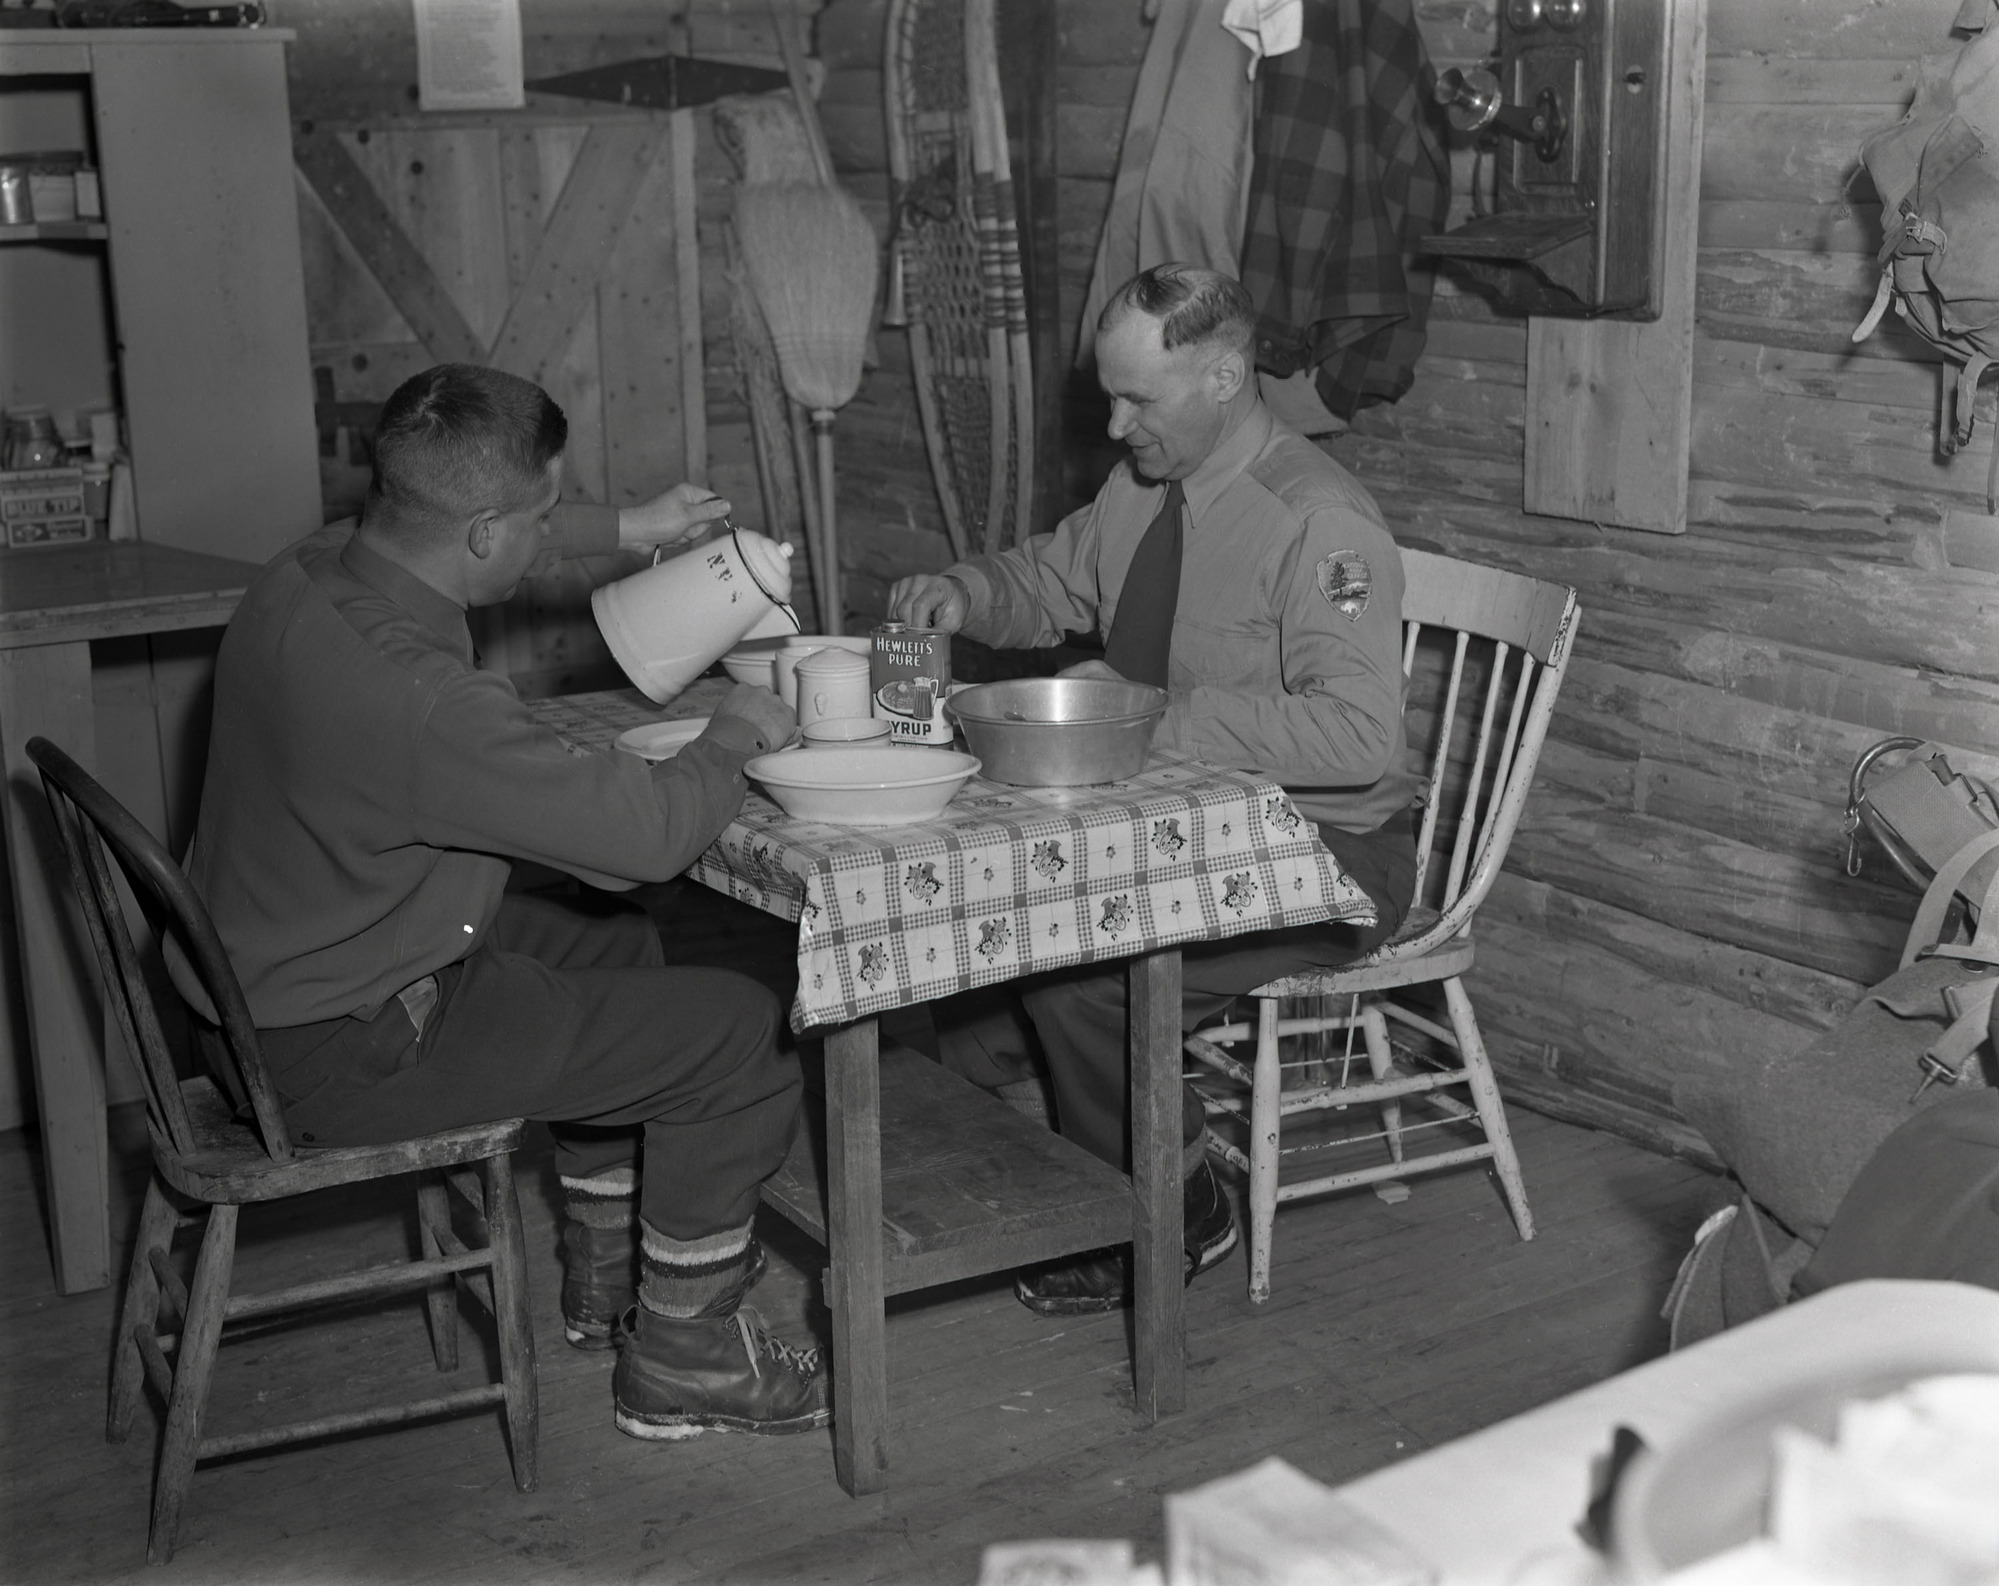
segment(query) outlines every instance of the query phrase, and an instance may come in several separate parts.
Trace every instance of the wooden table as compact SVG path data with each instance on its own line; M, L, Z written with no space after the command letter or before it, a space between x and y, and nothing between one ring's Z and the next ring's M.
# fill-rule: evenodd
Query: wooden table
M881 1491L888 1467L885 1296L1131 1240L1134 1246L1136 1406L1150 1420L1184 1407L1180 943L1270 926L1356 916L1372 908L1277 789L1248 776L1157 759L1144 776L1102 789L1027 790L973 779L936 824L867 830L793 821L758 791L691 872L701 883L801 925L794 1029L825 1034L824 1128L805 1129L763 1198L828 1249L827 1298L832 1312L836 1473L849 1494ZM1063 963L1129 960L1134 1171L1130 1179L924 1058L879 1051L878 1013ZM542 720L576 744L599 747L640 722L708 713L721 690L699 683L663 712L632 691L541 702Z
M89 946L71 926L67 868L50 825L38 773L24 752L29 738L46 735L94 773L96 760L90 641L225 625L256 569L248 564L157 545L100 543L0 553L0 751L7 783L5 826L44 1153L57 1288L65 1295L103 1287L110 1281L107 1150L101 1014L93 994L94 970Z

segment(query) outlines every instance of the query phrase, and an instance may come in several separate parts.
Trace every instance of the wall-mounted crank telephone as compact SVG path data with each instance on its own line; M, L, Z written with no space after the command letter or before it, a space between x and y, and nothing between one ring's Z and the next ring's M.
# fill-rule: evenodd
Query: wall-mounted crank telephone
M1444 235L1424 239L1423 251L1456 258L1485 287L1515 311L1546 315L1656 318L1659 311L1655 257L1665 118L1666 0L1506 0L1500 9L1497 54L1489 66L1441 73L1435 93L1454 129L1483 135L1498 157L1493 210Z

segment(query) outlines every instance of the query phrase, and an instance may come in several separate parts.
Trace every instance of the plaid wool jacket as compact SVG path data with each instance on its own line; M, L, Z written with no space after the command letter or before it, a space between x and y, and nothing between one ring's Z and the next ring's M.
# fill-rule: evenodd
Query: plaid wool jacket
M1328 408L1344 419L1365 404L1396 401L1409 387L1423 344L1433 271L1408 257L1418 237L1442 230L1450 198L1449 168L1430 100L1435 78L1409 0L1305 0L1302 46L1262 62L1253 170L1240 275L1258 310L1258 366L1282 377L1318 365L1317 386Z

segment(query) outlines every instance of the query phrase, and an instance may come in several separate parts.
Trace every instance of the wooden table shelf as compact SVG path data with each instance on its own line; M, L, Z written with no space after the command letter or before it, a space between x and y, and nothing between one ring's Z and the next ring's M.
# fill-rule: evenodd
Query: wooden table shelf
M1090 1154L916 1052L896 1047L881 1053L881 1150L883 1293L894 1294L1019 1266L1132 1239L1131 1181ZM824 1102L810 1096L808 1120L783 1168L764 1186L763 1199L822 1245L828 1244Z

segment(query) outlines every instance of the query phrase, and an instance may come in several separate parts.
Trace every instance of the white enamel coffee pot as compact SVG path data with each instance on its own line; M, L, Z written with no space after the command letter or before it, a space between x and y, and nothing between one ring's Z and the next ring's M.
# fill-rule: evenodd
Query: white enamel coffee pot
M732 528L729 533L592 592L592 611L615 659L631 681L653 701L666 704L729 649L746 640L794 635L802 626L789 603L792 548L751 531Z

